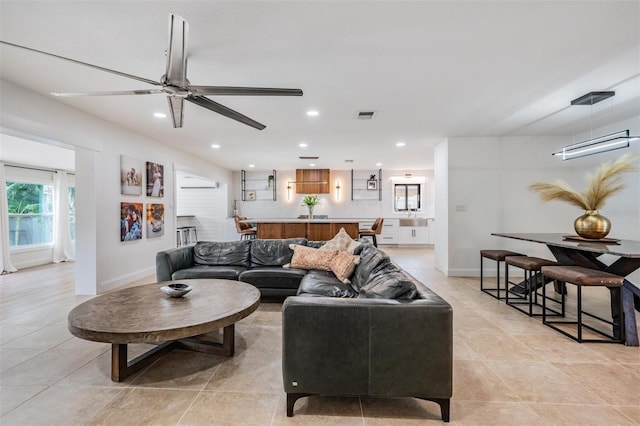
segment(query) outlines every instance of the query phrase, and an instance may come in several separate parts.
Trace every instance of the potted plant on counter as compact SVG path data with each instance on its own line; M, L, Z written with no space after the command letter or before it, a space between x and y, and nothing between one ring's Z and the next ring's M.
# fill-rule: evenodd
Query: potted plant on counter
M309 194L302 198L302 205L306 205L308 209L309 214L308 217L309 219L313 219L313 212L314 208L318 203L319 205L319 196L316 194Z

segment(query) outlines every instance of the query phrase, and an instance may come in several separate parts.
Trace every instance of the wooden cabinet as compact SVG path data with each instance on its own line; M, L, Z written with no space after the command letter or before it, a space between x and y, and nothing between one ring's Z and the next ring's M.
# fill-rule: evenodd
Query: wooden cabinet
M283 239L283 223L259 223L257 227L257 239Z
M334 234L332 234L332 223L307 223L307 239L315 241L327 241L333 238Z
M296 179L295 186L297 194L311 194L330 193L330 169L296 169Z
M339 231L343 227L352 239L358 239L358 223L354 222L335 223L325 222L258 222L257 229L257 239L264 239L304 238L315 241L326 241L332 239Z
M305 238L307 231L307 223L284 223L282 233L283 234L282 238Z

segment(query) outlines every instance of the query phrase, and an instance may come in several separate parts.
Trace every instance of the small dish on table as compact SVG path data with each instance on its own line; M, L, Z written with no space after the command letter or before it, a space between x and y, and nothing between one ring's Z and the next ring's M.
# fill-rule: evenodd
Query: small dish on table
M171 284L160 287L161 291L170 297L177 298L183 296L192 290L192 288L189 284L177 283L175 284Z

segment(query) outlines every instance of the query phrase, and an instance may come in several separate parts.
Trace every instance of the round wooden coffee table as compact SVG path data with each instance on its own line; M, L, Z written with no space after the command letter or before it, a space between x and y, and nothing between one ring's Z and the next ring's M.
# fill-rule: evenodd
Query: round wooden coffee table
M165 353L175 348L188 349L233 357L234 349L235 323L255 311L260 303L260 292L256 287L243 282L219 279L196 279L163 282L127 288L97 296L75 307L68 315L68 327L73 336L92 341L112 343L112 380L118 382L149 364ZM169 298L159 288L170 283L186 283L193 287L192 291L180 298ZM128 343L161 343L159 346L131 360L127 361L127 347ZM195 337L223 328L223 343L215 342Z

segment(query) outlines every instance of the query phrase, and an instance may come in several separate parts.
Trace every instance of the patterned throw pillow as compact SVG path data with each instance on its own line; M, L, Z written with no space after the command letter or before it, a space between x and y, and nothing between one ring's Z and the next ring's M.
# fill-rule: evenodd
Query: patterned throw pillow
M350 284L350 278L354 271L356 266L360 261L360 257L356 255L349 254L341 250L330 262L330 266L331 270L336 276L343 284Z
M339 232L334 236L334 238L326 242L319 250L323 250L331 251L329 250L345 251L353 255L354 250L362 244L356 241L351 238L344 228L341 228Z
M304 246L293 244L289 246L295 251L289 265L290 268L307 269L305 270L313 269L329 271L331 270L330 263L333 258L339 253L335 250L322 250Z

